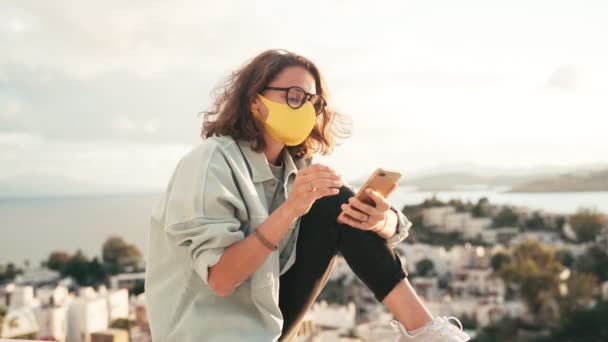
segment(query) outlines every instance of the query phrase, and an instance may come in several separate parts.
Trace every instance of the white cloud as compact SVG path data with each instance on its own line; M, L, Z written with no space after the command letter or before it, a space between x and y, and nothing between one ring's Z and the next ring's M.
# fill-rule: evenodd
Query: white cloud
M21 109L21 105L18 103L14 101L10 101L5 103L0 103L0 118L6 119L10 119L14 118L20 113Z
M608 45L601 43L608 28L608 5L599 1L554 1L420 0L373 3L366 1L308 1L308 11L295 11L292 3L278 0L265 2L207 1L159 2L52 2L27 1L0 4L0 134L0 155L4 170L58 172L77 178L90 173L94 180L120 184L124 181L163 184L165 174L150 173L143 181L129 177L127 170L146 170L142 165L154 164L198 139L200 121L195 114L210 104L209 92L230 72L265 48L284 47L308 56L323 69L336 107L354 118L354 137L337 150L333 163L354 176L369 173L363 165L390 165L407 170L417 170L450 161L473 160L480 163L506 166L539 163L571 164L606 160L603 127L608 126L605 84L608 74ZM167 149L165 157L153 154L159 146L179 146ZM121 166L101 174L108 164Z

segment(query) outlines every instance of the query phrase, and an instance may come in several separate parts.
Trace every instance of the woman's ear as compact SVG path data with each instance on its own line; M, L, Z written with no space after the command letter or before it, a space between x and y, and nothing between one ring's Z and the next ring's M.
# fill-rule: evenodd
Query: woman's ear
M250 108L251 112L256 112L256 110L259 114L259 108L260 100L256 97L255 96L250 105Z

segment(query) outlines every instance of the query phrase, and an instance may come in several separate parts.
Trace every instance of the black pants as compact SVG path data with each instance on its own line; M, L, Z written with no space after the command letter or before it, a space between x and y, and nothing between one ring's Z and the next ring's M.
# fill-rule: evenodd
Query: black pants
M341 211L340 205L347 202L354 194L350 188L342 186L338 195L323 197L314 203L308 213L302 216L296 248L296 262L280 278L279 306L284 318L284 324L280 341L289 341L296 335L303 317L315 301L327 279L333 266L337 253L340 252L357 277L362 280L380 302L407 274L395 252L388 247L386 240L374 233L339 223L335 220Z

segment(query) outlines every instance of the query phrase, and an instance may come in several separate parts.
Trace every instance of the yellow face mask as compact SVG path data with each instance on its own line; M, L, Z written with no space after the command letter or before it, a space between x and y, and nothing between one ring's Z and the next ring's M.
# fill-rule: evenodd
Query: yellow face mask
M316 112L311 102L307 101L300 108L294 109L287 104L275 102L268 99L261 94L257 94L268 110L268 115L265 121L257 110L252 110L255 116L260 120L271 137L289 146L294 146L303 142L308 136L314 127L316 120Z

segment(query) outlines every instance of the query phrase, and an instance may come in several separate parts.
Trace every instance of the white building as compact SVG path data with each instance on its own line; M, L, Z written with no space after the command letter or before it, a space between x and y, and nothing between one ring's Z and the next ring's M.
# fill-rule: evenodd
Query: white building
M23 274L17 275L15 278L15 285L31 285L36 287L46 285L53 284L60 280L61 277L59 272L47 268L41 267L42 268L30 269L25 270Z
M354 327L356 315L356 306L352 301L347 305L328 304L324 299L320 302L315 302L309 312L309 319L313 320L316 326L326 328L331 328L348 330Z
M440 246L433 246L420 243L415 244L404 244L396 246L395 248L400 254L404 256L405 261L404 264L409 272L415 272L415 265L423 259L429 259L433 263L435 271L439 275L443 275L448 271L446 265L448 259L445 248Z
M460 232L464 238L471 239L475 239L479 237L483 231L492 225L492 219L488 217L477 218L472 216L470 212L456 212L454 207L450 206L446 206L442 207L434 207L422 209L423 225L430 227L435 231L444 233L453 232Z
M479 326L486 326L493 323L497 323L505 317L509 317L513 318L518 317L522 317L526 312L526 306L524 302L520 301L511 301L505 302L488 300L486 301L480 302L476 308L476 313L475 317Z
M487 297L479 298L472 297L466 298L458 298L452 299L448 297L439 301L432 301L424 302L432 315L442 315L460 317L460 318L467 317L475 319L479 328L494 322L496 322L505 317L520 317L526 313L526 307L524 303L520 301L511 301L503 302L492 296Z
M544 244L552 245L556 247L562 245L563 241L559 235L555 232L537 231L530 231L528 232L520 233L511 240L511 245L516 245L526 240L536 240Z
M39 301L34 297L34 290L32 286L14 286L8 297L9 309L17 309L25 307L30 307L39 305Z
M110 277L110 287L113 289L117 289L121 288L132 289L136 286L137 283L145 281L145 272L139 272L137 273L124 273L120 274Z
M483 240L490 243L498 243L507 244L515 237L519 235L519 227L498 227L500 228L495 228L483 230L481 234Z
M64 286L58 286L54 287L46 287L38 288L36 292L36 296L42 306L62 306L68 302L69 297L68 292L68 288Z
M68 309L67 316L68 323L67 334L67 340L77 342L89 342L90 333L107 329L109 325L107 299L102 297L94 298L78 297L73 300Z
M452 289L455 297L484 296L494 296L501 299L504 298L506 288L503 280L494 274L491 268L487 268L483 269L463 269L456 272L450 286Z
M485 217L478 218L470 217L466 223L465 228L463 232L463 237L467 239L477 239L481 235L483 231L491 227L492 223L492 219Z
M110 322L111 322L117 319L129 319L129 307L130 303L129 298L129 294L127 289L110 290L106 295L107 302L108 318Z
M33 310L36 320L39 326L38 338L47 340L66 341L67 335L67 306L62 306L37 307Z
M444 206L442 207L437 207L425 208L422 212L423 222L424 226L431 227L442 227L444 224L444 216L450 213L455 213L455 208L451 206Z
M447 213L444 217L444 222L442 226L440 226L442 231L449 232L459 232L464 233L468 221L472 218L470 212L454 212L452 213Z
M393 314L387 313L386 314L377 316L377 319L358 325L353 328L353 335L364 341L388 341L393 342L400 335L397 329L391 326L390 322L393 318Z
M415 244L409 244L399 245L394 248L397 252L405 257L405 264L410 273L415 271L415 265L423 259L428 259L433 263L436 274L440 277L453 273L457 270L469 267L484 267L489 265L490 256L483 247L476 247L469 244L461 245L457 245L448 250L441 246L435 246L419 243Z
M3 319L0 335L0 338L15 338L29 334L36 333L40 330L33 312L31 308L27 307L21 307L19 308L14 308L9 310Z
M416 277L411 279L411 284L415 290L416 294L423 297L426 300L432 300L437 299L439 295L438 278L436 277Z

